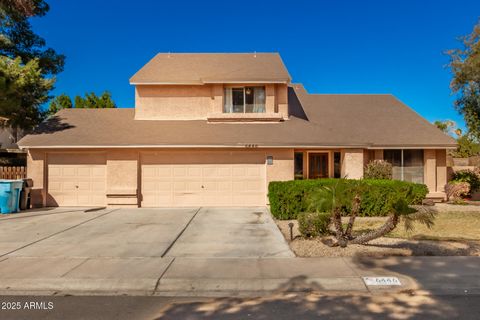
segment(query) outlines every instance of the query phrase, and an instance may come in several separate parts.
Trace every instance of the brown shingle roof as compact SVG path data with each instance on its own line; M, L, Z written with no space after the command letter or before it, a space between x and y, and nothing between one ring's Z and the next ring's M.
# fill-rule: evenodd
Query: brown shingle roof
M221 82L223 83L232 82L290 82L290 77L278 53L197 53L193 54L187 53L170 53L172 54L159 53L144 66L130 79L130 83L135 84L166 84L170 83L181 84L197 84Z
M115 147L142 146L146 147L179 146L243 146L247 144L255 144L259 146L298 147L302 146L343 147L456 147L456 142L391 95L313 95L306 93L302 86L295 85L290 88L289 97L290 109L292 113L290 120L279 123L209 123L203 120L187 121L176 121L134 120L134 109L70 109L62 110L39 127L36 132L23 138L18 144L22 147Z

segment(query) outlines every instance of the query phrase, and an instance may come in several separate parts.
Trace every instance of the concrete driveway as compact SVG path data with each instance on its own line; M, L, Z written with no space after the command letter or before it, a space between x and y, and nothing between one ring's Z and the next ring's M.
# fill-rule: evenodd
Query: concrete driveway
M177 257L292 257L293 255L266 209L260 208L180 208L158 209L107 209L95 211L61 208L33 213L8 216L0 219L0 256L37 257L57 257L84 258L107 257L112 258Z

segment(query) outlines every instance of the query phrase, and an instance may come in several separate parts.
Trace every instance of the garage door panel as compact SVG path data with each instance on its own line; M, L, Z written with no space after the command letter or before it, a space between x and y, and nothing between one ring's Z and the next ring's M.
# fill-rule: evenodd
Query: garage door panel
M230 167L221 167L217 169L217 177L228 177L232 175L232 168Z
M79 177L83 177L90 178L92 175L92 169L88 167L78 167L77 170L76 175Z
M239 153L227 153L219 155L211 154L203 154L200 162L195 154L195 163L188 164L184 161L180 164L168 163L177 158L177 154L170 154L167 158L163 153L156 154L157 160L154 155L142 156L142 193L143 197L142 206L146 207L163 206L226 206L237 205L241 206L260 205L265 205L266 177L264 159L261 155L245 155L238 157ZM238 160L252 163L236 163ZM184 159L190 156L185 153ZM211 163L216 160L220 163Z
M242 166L243 167L237 166L236 166L232 168L232 176L237 177L242 177L246 175L246 168Z
M106 168L103 166L99 167L93 167L92 170L92 176L104 179L102 178L104 177L106 172Z
M103 181L93 181L91 185L92 187L91 191L92 190L94 192L105 192L105 182Z
M59 191L64 192L76 191L76 182L72 181L63 181L60 183L60 187Z
M60 177L74 177L77 173L77 168L71 167L61 167L60 170Z
M260 175L260 168L259 168L255 166L250 166L246 168L246 176L249 177L256 177Z
M50 204L62 206L82 206L105 205L106 201L106 163L104 155L82 155L71 153L73 154L49 154L48 175L48 191Z
M173 167L173 176L176 177L186 177L187 175L187 168L183 166L179 166L177 167Z
M155 167L153 167L148 165L144 165L142 169L144 172L146 177L152 176L156 176L158 174L157 171L158 169Z
M162 182L158 182L157 185L156 190L160 191L161 192L171 192L172 190L172 185L170 181L166 181Z
M187 167L187 173L189 177L202 177L202 167L198 166L200 167Z
M50 177L56 177L61 176L61 168L53 166L49 168L49 173Z
M262 186L260 182L261 181L246 181L245 184L245 189L251 191L249 190L254 191L259 190Z
M174 197L173 201L175 206L196 206L200 203L202 202L202 198L201 194L197 193L189 193L185 192L187 193L174 193Z
M76 186L76 189L77 187L79 192L88 191L88 192L92 190L91 183L90 181L78 181L78 182Z
M157 185L158 183L154 181L143 181L144 189L145 190L155 190L157 189Z

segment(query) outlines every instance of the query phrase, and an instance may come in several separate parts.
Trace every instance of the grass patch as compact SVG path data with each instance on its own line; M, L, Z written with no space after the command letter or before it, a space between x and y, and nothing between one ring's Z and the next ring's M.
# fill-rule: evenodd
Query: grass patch
M429 229L423 225L416 223L415 228L412 232L405 232L402 221L395 230L387 235L387 237L420 240L449 240L453 241L462 240L480 240L480 212L462 212L442 212L437 214L433 228ZM359 233L374 229L383 224L385 218L374 217L374 218L361 217L356 219L354 232Z

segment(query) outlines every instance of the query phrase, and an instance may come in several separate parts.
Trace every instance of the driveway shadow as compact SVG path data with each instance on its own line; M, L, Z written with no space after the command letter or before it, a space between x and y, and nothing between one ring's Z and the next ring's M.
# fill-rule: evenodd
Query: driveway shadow
M250 298L220 298L197 302L178 303L172 304L164 308L156 319L298 319L351 319L355 320L376 319L452 319L463 315L466 309L451 306L446 297L437 298L429 295L413 295L407 292L387 295L353 294L332 294L326 295L315 293L323 288L313 287L302 276L291 279L278 288L278 292L268 297ZM469 318L474 319L473 315Z

